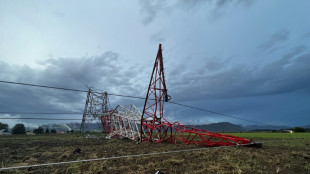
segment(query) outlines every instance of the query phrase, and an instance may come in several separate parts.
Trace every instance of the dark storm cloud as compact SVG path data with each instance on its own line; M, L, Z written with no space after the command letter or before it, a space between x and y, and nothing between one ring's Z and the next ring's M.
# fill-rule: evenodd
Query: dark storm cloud
M273 48L279 43L286 41L288 39L290 32L286 30L281 30L283 31L280 31L271 36L270 39L265 42L260 44L258 47L259 50L261 51L265 51L269 50Z
M300 46L293 49L288 53L284 55L279 59L263 66L255 66L229 65L228 66L224 59L217 62L214 59L211 65L207 62L199 67L195 67L194 71L185 63L173 66L174 68L168 72L169 79L167 83L174 90L171 91L177 100L182 101L190 101L208 98L230 98L239 97L260 96L291 92L307 88L310 88L310 70L308 65L310 64L310 50L303 46Z
M309 67L310 61L310 51L309 47L301 45L290 49L287 53L264 64L252 66L239 64L234 64L233 58L223 59L217 57L207 58L194 66L190 63L189 58L170 65L166 65L167 70L166 72L168 92L171 96L173 101L205 109L267 124L298 126L309 124L302 121L307 119L310 111L308 106L310 90L310 71ZM234 123L250 125L254 123L231 118L207 112L203 112L170 104L166 104L166 116L171 116L172 120L177 120L191 123L198 122L202 124L210 122L228 121ZM299 118L294 120L291 118Z
M120 70L118 63L118 55L111 52L106 53L99 56L79 58L66 58L50 59L40 63L47 67L43 70L39 80L50 84L60 85L65 87L69 86L86 87L83 85L87 85L93 87L101 81L104 81L110 77L112 77L111 74L114 74L116 78L120 74ZM112 81L108 84L116 83L116 81Z
M251 112L259 107L267 107L260 102L255 103L255 97L263 96L268 98L277 94L290 93L297 91L310 89L310 83L309 78L310 50L306 47L300 46L291 50L279 59L261 67L252 67L230 64L227 59L220 59L215 57L211 59L201 63L195 67L190 66L186 61L173 65L166 64L166 72L168 92L174 101L196 106L226 113L230 113L239 116L240 112ZM145 96L146 91L150 75L149 68L144 69L139 66L135 66L127 67L116 53L108 52L99 56L79 58L66 58L50 59L40 63L46 67L43 69L35 69L25 66L14 66L1 62L0 65L0 79L5 80L81 89L86 89L85 85L99 89L106 90L111 93L139 96ZM83 111L86 93L79 93L14 85L0 84L0 111L7 111L59 112ZM206 121L205 116L209 118L219 118L213 114L188 109L169 104L165 104L165 117L172 121L180 121L191 122L199 120ZM135 104L142 112L144 100L125 98L110 96L111 104L113 108L117 105ZM238 123L238 121L219 117L221 121L230 121ZM71 117L66 115L64 116L52 116L56 118ZM247 108L240 110L241 105ZM83 117L79 114L78 118ZM31 121L33 124L37 121ZM255 116L259 116L258 112ZM275 102L279 100L274 99Z
M33 69L27 66L20 66L10 65L0 61L0 79L3 80L37 84L60 87L87 90L86 86L107 91L110 93L119 93L127 95L133 94L140 95L142 86L139 83L139 72L143 72L140 66L126 67L122 62L117 54L112 52L108 52L99 56L76 58L66 58L50 59L39 63L46 67L42 69ZM80 112L83 110L86 97L86 93L48 89L6 84L0 83L0 111L27 112Z
M188 11L189 10L202 7L205 5L212 7L212 8L209 15L213 18L217 18L219 16L224 14L224 8L228 7L229 6L235 6L250 7L257 0L193 0L195 1L185 0L177 1L177 2L173 4L169 4L169 2L164 0L152 0L148 1L140 0L139 2L140 6L140 10L143 16L142 22L143 24L147 24L152 23L159 13L165 13L165 15L167 15L177 9L184 9Z

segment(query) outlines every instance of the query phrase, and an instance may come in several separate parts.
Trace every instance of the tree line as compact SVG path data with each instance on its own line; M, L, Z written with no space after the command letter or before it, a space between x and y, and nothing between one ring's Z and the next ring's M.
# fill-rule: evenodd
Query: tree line
M26 134L26 129L24 125L25 124L16 124L12 129L12 134ZM51 129L50 131L47 127L44 131L43 127L39 126L38 128L33 130L32 132L36 134L42 134L46 133L47 134L51 133L55 134L57 132L56 129ZM4 130L4 132L8 132L9 129L8 124L5 124L0 122L0 130Z

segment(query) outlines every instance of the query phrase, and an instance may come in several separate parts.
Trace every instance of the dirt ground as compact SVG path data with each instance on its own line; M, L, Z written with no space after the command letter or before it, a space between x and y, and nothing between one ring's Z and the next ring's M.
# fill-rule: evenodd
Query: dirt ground
M165 173L174 173L178 174L183 173L300 173L310 173L310 133L297 138L281 138L273 137L269 138L257 136L251 137L255 141L265 141L262 148L235 147L221 148L210 148L198 151L137 157L88 162L82 162L70 164L59 165L0 171L0 173L136 173L155 173L159 170ZM163 143L159 144L147 143L137 144L131 140L121 139L104 139L97 135L88 136L79 134L66 134L62 135L44 135L0 136L0 167L8 167L57 162L109 157L136 154L198 148L196 145L190 145ZM81 148L81 153L73 153L76 148Z

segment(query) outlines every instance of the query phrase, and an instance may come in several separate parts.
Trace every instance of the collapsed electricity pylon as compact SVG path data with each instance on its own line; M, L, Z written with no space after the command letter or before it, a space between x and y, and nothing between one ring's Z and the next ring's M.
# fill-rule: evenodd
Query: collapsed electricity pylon
M109 110L109 101L107 92L99 93L101 92L96 92L91 89L89 89L88 92L85 105L83 116L80 128L81 133L82 132L84 132L93 128L94 128L94 124L92 123L96 123L97 124L96 128L98 128L102 130L104 130L102 126L103 126L101 120L101 115ZM90 127L91 125L92 127L92 128Z
M180 122L171 123L166 120L163 115L164 113L164 102L168 102L170 98L167 93L167 87L166 89L164 70L162 53L161 44L159 44L159 47L155 61L152 74L150 81L142 114L140 125L140 141L145 141L159 143L159 142L168 141L175 143L180 142L186 144L194 144L208 146L224 146L243 145L252 143L247 139L229 135L225 135L204 130L195 128L188 127L179 123Z
M133 105L128 105L124 107L125 106L118 105L113 111L109 111L104 113L101 118L103 126L105 129L106 134L107 132L106 138L119 137L125 137L135 141L139 139L140 134L139 131L139 127L138 125L141 119L141 112Z

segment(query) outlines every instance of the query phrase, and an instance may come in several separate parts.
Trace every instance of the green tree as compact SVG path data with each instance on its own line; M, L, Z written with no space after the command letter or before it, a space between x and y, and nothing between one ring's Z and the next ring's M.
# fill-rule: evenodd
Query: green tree
M25 128L24 124L17 124L13 127L12 132L12 134L26 134Z
M5 131L8 131L8 124L2 123L0 121L0 130L5 129Z
M43 126L42 128L41 126L39 127L37 128L39 129L35 129L34 128L33 133L38 134L43 134L44 132Z
M45 133L48 134L50 133L49 129L47 128L46 127Z
M305 129L301 127L296 127L292 130L295 132L305 132Z
M56 134L56 130L55 129L51 129L51 133L52 133Z

